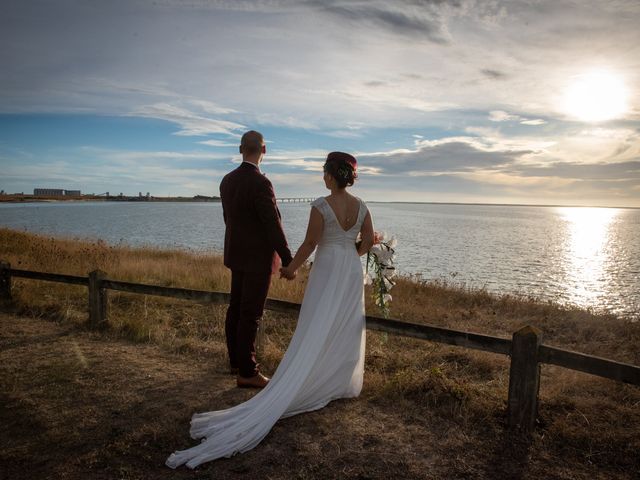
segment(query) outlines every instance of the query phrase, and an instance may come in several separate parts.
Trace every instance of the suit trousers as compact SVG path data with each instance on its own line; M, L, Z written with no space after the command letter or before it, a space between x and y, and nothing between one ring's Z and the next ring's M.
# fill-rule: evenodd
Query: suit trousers
M247 272L232 270L230 301L226 316L225 331L230 364L231 368L238 368L240 376L248 378L256 375L259 371L259 366L256 361L256 350L255 343L257 331L263 313L271 278L271 272Z

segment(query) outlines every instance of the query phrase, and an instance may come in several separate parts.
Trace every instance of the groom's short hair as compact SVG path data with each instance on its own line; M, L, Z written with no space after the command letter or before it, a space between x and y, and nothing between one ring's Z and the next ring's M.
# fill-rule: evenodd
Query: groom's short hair
M243 134L241 140L240 149L240 153L247 155L251 155L256 154L261 152L264 145L264 139L262 134L254 130L250 130Z

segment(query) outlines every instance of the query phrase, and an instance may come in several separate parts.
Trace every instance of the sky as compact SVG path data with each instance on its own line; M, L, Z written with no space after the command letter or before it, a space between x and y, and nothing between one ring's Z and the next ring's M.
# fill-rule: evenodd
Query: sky
M238 144L242 133L250 128L264 133L268 149L262 167L279 197L327 195L322 178L322 162L330 150L348 151L358 157L359 178L352 192L368 201L399 201L587 205L640 207L640 1L484 0L304 1L106 0L0 0L0 190L32 193L34 188L80 189L84 193L98 193L166 196L218 195L219 180L239 163Z

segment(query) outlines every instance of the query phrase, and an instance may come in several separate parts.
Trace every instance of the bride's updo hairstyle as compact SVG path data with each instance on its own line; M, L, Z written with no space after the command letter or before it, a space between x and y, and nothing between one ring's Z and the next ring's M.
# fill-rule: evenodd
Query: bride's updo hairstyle
M349 154L342 152L331 152L328 155L323 168L325 172L331 175L336 180L338 188L343 188L353 185L357 176L357 162L356 158Z

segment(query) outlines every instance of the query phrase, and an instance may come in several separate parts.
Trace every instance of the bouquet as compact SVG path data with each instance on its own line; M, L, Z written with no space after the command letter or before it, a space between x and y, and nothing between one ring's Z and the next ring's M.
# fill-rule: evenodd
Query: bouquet
M381 310L386 319L390 311L389 304L392 300L391 294L389 293L395 284L393 280L395 273L394 261L395 259L395 248L397 244L395 237L386 238L386 234L375 232L374 239L374 244L367 254L365 278L364 276L365 285L372 285L374 302Z

